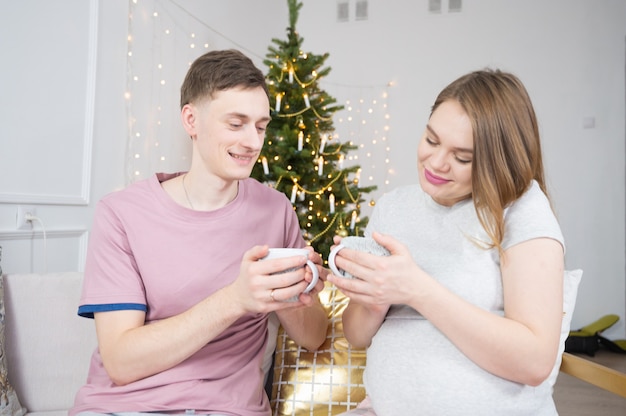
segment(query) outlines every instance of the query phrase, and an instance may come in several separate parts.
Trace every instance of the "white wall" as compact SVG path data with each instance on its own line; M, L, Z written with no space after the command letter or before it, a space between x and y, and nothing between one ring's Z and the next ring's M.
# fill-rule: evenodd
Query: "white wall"
M415 149L436 92L453 79L470 70L491 66L515 72L525 83L533 99L540 122L549 184L567 243L566 267L585 270L572 326L582 326L606 313L616 313L623 319L606 334L613 338L624 337L626 320L625 205L625 86L626 2L618 0L591 1L587 0L524 1L502 0L464 1L462 13L446 13L447 1L443 0L443 14L429 14L426 1L369 0L369 20L353 21L355 0L350 0L351 21L338 23L336 18L337 0L313 1L304 1L298 26L306 51L318 54L330 52L328 64L332 69L325 88L333 96L332 85L383 85L393 80L389 98L391 162L395 172L390 187L415 182ZM37 205L37 213L49 230L89 229L95 201L108 192L123 187L127 128L124 97L126 85L126 47L128 4L125 0L99 1L96 93L90 202L86 206ZM272 37L283 38L288 24L286 1L214 0L177 0L179 4L215 31L212 40L215 47L242 47L260 67ZM42 271L40 233L34 239L15 232L16 203L1 203L0 208L0 244L4 249L2 265L5 272ZM48 240L48 269L81 268L73 235L70 243ZM3 153L9 148L14 137L0 137ZM587 129L582 126L586 118L594 119L596 127ZM35 157L26 161L35 172L40 165Z
M398 185L415 181L415 149L434 97L443 86L463 73L486 66L497 67L514 72L524 81L534 102L540 123L549 185L567 244L566 264L568 268L583 268L584 273L572 326L582 326L607 313L616 313L623 319L606 335L623 337L625 318L625 164L625 86L626 1L508 1L495 0L465 1L463 13L428 14L426 1L369 1L369 20L336 23L335 2L307 2L302 8L299 32L305 36L305 50L330 52L331 77L337 82L372 83L393 80L397 85L390 91L392 160L397 172L393 182ZM595 119L595 128L585 129L582 122L588 117Z
M9 161L21 169L17 172L10 171L4 175L12 183L21 183L23 197L8 203L4 197L13 187L0 186L0 245L3 249L1 265L4 273L82 270L94 203L106 193L123 186L123 167L126 131L124 92L126 86L125 65L128 3L124 1L68 0L52 5L36 0L3 3L0 9L3 19L12 19L15 26L29 28L18 33L4 33L8 25L0 27L0 49L10 48L17 61L11 71L1 68L2 82L20 84L23 88L17 96L0 101L6 106L24 102L18 111L30 116L17 126L15 120L5 119L7 112L0 116L3 124L12 125L23 133L19 135L0 134L1 161ZM97 30L91 52L95 52L95 85L83 86L90 70L87 66L68 69L84 51L75 51L65 48L63 36L74 37L74 27L84 27L86 33L92 26ZM78 164L75 170L88 172L79 182L81 198L45 195L50 191L77 180L73 177L58 177L57 172ZM68 90L92 89L95 96L92 109L87 108L89 100L79 99L68 104L63 94L52 95L60 81L68 85ZM19 205L33 206L43 225L35 221L33 230L16 230L16 212ZM82 144L83 140L91 148L89 160L84 160L71 147ZM70 138L64 125L78 125L79 136ZM80 132L88 112L92 118L90 131ZM65 76L63 70L80 75L76 79ZM65 203L64 199L80 199L84 196L86 201ZM21 148L31 149L25 154L13 152ZM39 136L31 137L33 130L45 132ZM17 146L19 141L27 141L27 145ZM48 83L50 88L37 88ZM66 55L59 56L59 51L65 51ZM44 244L44 229L47 237ZM23 67L27 63L33 67Z

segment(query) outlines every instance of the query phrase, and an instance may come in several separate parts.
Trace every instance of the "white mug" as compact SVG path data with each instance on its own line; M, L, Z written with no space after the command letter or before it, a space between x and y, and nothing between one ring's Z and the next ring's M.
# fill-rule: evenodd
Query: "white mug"
M355 278L351 274L338 268L335 263L335 257L340 250L344 248L348 248L381 256L387 256L390 254L388 250L379 244L373 239L369 237L351 236L343 237L339 245L335 246L331 251L328 258L328 265L335 275L347 278Z
M302 248L270 248L268 254L259 260L263 260L301 256L307 257L307 261L306 265L310 268L313 275L313 279L308 285L302 293L308 293L315 287L319 279L319 273L315 263L308 259L309 250ZM296 302L298 299L298 295L285 300L285 302ZM277 273L283 273L297 270L297 268L292 268Z

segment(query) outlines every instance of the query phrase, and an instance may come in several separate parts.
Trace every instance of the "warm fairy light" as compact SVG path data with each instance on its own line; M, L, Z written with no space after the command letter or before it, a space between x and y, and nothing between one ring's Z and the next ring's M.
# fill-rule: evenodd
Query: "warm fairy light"
M167 6L167 2L141 2L131 0L127 43L127 90L124 94L128 111L128 155L126 170L132 176L151 175L158 166L159 171L176 171L165 163L188 161L190 154L186 154L187 149L177 145L182 142L178 124L168 121L161 122L162 114L180 111L177 104L180 92L175 88L192 62L206 49L214 48L215 31L207 24L178 9ZM321 97L312 98L306 88L320 76L315 70L303 74L297 60L308 59L308 55L301 50L299 56L282 63L282 82L289 80L295 88L302 88L302 100L298 105L286 101L282 93L276 94L274 109L281 116L298 117L296 124L299 128L297 139L297 149L302 152L304 144L317 158L312 167L321 178L325 172L332 181L333 177L330 166L333 162L339 171L358 163L363 171L348 175L350 185L355 179L360 186L379 185L376 193L381 194L390 183L389 178L395 175L389 156L391 144L388 135L391 129L388 105L389 89L395 82L377 86L330 84L326 89L345 106L331 118L336 130L319 137L313 137L298 112L306 106L306 111L326 111ZM330 145L347 141L359 147L356 151L346 155L331 151ZM297 184L296 199L304 200L311 199L318 190L308 190ZM281 167L282 160L277 156L270 159L261 159L264 174L269 175L269 162ZM334 203L335 207L346 207L346 201L336 199ZM148 15L153 19L140 20L135 17ZM154 55L154 44L159 44L159 53ZM339 195L325 190L327 197ZM268 80L268 84L275 84L275 80ZM176 61L172 57L183 55ZM155 145L160 139L162 146ZM355 203L348 200L347 205Z

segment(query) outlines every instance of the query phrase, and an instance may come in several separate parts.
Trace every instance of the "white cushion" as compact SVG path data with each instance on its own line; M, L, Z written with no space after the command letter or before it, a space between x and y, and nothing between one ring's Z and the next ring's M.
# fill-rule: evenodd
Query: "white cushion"
M550 375L547 380L549 385L553 387L558 376L565 346L565 341L569 335L571 322L575 306L579 284L582 277L583 271L579 269L568 271L564 271L563 302L563 315L557 360Z
M6 319L5 334L9 376L22 404L30 412L66 411L73 405L75 395L80 386L85 383L91 355L97 344L93 320L79 317L77 311L82 285L82 273L72 272L70 273L28 274L17 274L4 276Z

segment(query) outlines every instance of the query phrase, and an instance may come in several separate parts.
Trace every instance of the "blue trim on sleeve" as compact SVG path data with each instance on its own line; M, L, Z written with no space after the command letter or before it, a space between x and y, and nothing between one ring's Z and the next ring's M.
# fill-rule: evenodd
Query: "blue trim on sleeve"
M78 315L82 317L90 318L94 318L94 313L99 312L103 312L125 310L137 310L145 312L147 311L147 306L143 304L129 303L120 303L118 304L106 304L84 305L79 306L78 311Z

